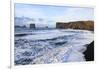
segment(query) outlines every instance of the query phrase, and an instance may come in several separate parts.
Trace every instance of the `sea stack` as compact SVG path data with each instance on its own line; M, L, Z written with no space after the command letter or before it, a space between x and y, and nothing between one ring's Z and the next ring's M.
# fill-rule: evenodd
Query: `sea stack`
M30 24L30 29L35 29L35 24Z

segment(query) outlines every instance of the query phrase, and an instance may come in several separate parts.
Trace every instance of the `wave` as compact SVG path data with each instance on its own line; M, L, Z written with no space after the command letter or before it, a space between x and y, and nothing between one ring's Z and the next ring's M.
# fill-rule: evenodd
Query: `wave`
M17 37L15 35L15 56L14 54L15 58L15 65L20 65L33 64L50 63L68 62L75 61L85 61L84 55L83 53L86 49L86 44L88 44L92 42L93 40L93 33L91 31L81 30L42 30L44 31L40 30L42 31L35 31L30 33L32 33L31 35L29 34L25 36Z

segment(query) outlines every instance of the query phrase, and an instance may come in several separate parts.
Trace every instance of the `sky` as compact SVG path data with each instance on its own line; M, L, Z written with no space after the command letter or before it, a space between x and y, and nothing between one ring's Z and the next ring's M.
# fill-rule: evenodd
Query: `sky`
M15 6L15 17L24 17L22 16L26 17L33 18L35 22L33 23L36 23L38 25L46 25L53 26L57 23L55 22L67 22L74 21L89 20L94 20L94 9L92 8L80 7L76 7L62 6L52 6L46 5L48 6L44 5L40 5L30 4L26 4L16 3Z

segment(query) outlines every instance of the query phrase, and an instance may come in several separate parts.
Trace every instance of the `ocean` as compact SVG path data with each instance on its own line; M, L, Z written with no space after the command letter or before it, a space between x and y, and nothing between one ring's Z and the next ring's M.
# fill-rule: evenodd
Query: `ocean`
M83 53L87 48L87 45L91 43L94 39L93 37L94 33L95 32L85 30L81 30L67 29L52 29L48 30L44 29L45 30L27 30L15 31L15 39L14 37L15 42L14 45L15 43L14 52L14 59L15 65L22 65L39 64L43 64L58 63L75 62L79 62L86 61L86 60Z

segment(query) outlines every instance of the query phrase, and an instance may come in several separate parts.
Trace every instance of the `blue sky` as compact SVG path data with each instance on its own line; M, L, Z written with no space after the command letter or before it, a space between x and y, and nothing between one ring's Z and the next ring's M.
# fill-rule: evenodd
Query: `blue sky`
M44 19L45 22L43 23L46 24L50 22L53 24L53 22L66 22L73 21L88 20L93 20L94 18L94 9L92 8L87 8L83 7L85 8L79 7L75 7L61 6L48 6L42 5L28 4L20 4L22 3L18 4L19 3L15 4L15 17L22 17L22 16L36 19L40 18Z

